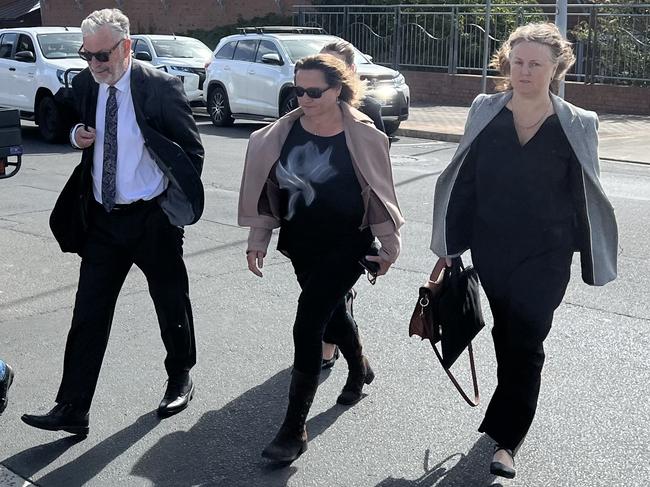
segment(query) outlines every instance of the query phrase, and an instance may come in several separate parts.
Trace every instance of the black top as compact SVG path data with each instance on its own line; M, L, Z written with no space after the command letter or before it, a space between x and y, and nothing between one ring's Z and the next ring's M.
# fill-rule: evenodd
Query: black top
M477 228L481 229L481 239L491 235L505 237L515 245L525 242L534 244L547 237L549 230L568 229L560 232L563 239L574 239L575 211L572 180L579 176L579 164L555 114L546 119L532 138L522 146L518 139L512 112L506 107L491 121L474 141L459 174L459 181L465 188L463 197L465 210L454 217L475 219L474 232L476 237ZM473 188L471 192L466 189Z
M381 111L382 105L376 100L370 96L366 96L362 99L358 108L361 112L368 116L373 122L376 128L381 131L385 133L385 127L381 115Z
M279 160L272 172L281 191L281 212L283 216L278 244L278 249L289 255L318 253L339 248L367 246L368 234L359 230L364 213L364 207L361 195L361 188L353 168L344 132L330 137L322 137L307 132L298 119L294 124L283 146Z

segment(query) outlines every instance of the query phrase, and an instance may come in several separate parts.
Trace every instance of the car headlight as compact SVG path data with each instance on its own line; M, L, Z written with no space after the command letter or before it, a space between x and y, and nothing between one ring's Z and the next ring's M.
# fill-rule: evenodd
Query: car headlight
M399 87L405 84L405 77L401 74L400 74L392 80L395 87Z
M66 70L61 69L57 69L56 74L58 79L62 85L65 85L65 74ZM78 75L78 71L72 71L68 74L67 79L68 77L68 82L69 84L77 73Z
M170 66L171 69L178 71L189 73L193 73L193 72L192 68L187 67L183 66Z

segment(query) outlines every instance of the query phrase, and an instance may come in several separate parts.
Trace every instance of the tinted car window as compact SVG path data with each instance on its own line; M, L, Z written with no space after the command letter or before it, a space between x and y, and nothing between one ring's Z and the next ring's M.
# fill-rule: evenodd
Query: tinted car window
M5 33L0 39L0 58L7 58L5 59L11 58L12 50L16 42L18 37L16 33Z
M30 36L25 34L21 34L18 40L18 44L15 51L17 53L26 51L35 54L34 44Z
M220 59L232 59L235 48L237 41L231 41L226 44L219 49L215 55L215 58Z
M134 51L134 53L138 53L143 52L147 53L151 55L151 52L148 46L145 41L141 39L137 39L135 42Z
M258 40L243 40L238 42L234 53L233 60L250 61L250 62L254 61Z
M45 34L38 34L37 39L44 56L49 59L78 58L78 52L81 47L83 40L81 32L69 32L67 33Z
M273 53L278 55L282 60L282 57L278 51L275 45L272 41L266 40L262 40L259 45L256 57L255 62L262 63L262 57L266 54Z

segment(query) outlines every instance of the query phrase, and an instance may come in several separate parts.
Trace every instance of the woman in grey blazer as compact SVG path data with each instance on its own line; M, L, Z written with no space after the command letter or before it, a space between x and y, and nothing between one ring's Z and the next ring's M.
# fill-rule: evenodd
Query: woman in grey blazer
M524 439L535 415L544 359L543 342L550 330L554 311L562 301L569 279L573 252L580 251L583 281L591 285L603 285L616 277L617 227L613 209L604 192L599 179L597 115L574 106L551 93L551 85L561 79L574 61L572 49L553 24L528 24L515 30L492 60L505 78L503 92L493 95L478 95L469 112L464 135L451 162L438 179L435 190L431 250L440 257L434 268L434 273L451 264L449 259L469 249L491 308L494 324L492 331L496 351L498 384L479 429L495 439L495 453L490 467L491 473L511 478L515 475L514 456Z

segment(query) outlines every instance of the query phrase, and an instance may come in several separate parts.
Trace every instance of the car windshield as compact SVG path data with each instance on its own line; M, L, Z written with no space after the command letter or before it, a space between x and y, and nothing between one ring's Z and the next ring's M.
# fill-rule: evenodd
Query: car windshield
M37 35L39 45L44 56L49 59L79 58L78 51L81 47L83 42L82 32L68 32L66 33L59 33L41 34Z
M285 47L292 62L295 63L301 58L310 55L318 54L323 47L333 41L333 38L315 38L303 39L290 39L282 40L282 43ZM366 64L371 64L371 62L359 51L355 48L355 65Z
M165 58L199 58L206 61L211 56L212 52L207 46L197 39L179 38L174 39L152 39L152 43L157 56Z

